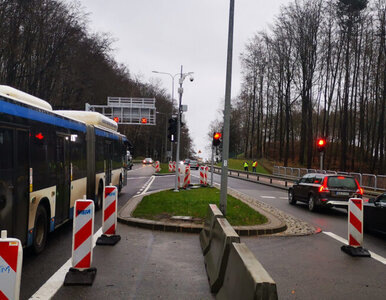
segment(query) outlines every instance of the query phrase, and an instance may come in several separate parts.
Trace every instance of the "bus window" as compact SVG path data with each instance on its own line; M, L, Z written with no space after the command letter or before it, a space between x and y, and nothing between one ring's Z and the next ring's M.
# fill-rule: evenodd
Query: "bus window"
M14 150L13 135L13 131L10 129L0 127L0 225L1 229L8 230L8 236L13 236L12 218L13 206L12 196L14 187L13 182L13 174L14 160L13 156Z

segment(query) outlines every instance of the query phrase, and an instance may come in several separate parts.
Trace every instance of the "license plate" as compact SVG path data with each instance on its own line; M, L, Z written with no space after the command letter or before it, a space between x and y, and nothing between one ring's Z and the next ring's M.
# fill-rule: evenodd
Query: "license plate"
M349 195L349 192L336 192L336 195L347 196Z

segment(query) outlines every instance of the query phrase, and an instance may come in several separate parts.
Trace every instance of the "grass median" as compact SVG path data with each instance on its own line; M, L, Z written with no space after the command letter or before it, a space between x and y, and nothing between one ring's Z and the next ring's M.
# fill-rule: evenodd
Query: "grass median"
M177 193L170 190L160 192L145 196L133 213L133 217L155 220L167 219L173 216L190 216L199 221L203 222L207 214L208 204L216 204L219 206L220 191L216 188L204 187L187 190L181 190ZM227 220L234 226L243 226L265 224L267 221L266 217L257 212L241 201L229 195L227 196Z

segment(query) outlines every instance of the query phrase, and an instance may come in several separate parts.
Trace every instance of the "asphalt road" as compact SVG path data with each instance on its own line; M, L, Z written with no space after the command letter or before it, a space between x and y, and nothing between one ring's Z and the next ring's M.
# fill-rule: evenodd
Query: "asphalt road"
M228 187L255 198L322 229L322 233L310 236L292 237L275 236L241 238L251 250L276 282L280 299L386 299L386 241L385 237L368 234L364 236L364 247L380 256L379 261L372 258L352 258L340 250L342 243L332 236L347 239L347 213L339 208L313 213L308 211L306 205L300 204L293 206L288 204L286 191L237 179L229 178ZM119 224L118 230L123 240L114 247L94 247L94 264L99 270L93 287L61 287L53 299L106 299L107 296L116 299L211 299L202 256L197 235L158 232L135 228ZM21 293L21 299L29 299L70 258L71 252L72 224L68 224L55 231L49 238L47 248L41 255L35 256L28 251L24 253ZM128 182L119 199L119 207L125 204L128 199L137 194L174 187L174 176L152 177L153 167L136 166L129 174ZM101 211L95 216L95 231L101 227ZM192 183L198 182L198 171L192 171ZM220 183L220 176L215 174L214 181Z

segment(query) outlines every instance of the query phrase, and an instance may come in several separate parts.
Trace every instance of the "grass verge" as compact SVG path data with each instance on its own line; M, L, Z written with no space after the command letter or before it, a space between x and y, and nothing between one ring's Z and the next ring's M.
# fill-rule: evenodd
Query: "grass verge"
M164 219L173 216L190 216L201 219L203 222L207 214L208 204L216 204L219 206L220 191L218 189L209 187L205 188L201 187L196 189L186 190L181 190L177 193L170 190L164 191L146 196L142 200L133 213L134 217L156 220ZM267 222L267 218L251 208L240 200L228 195L227 200L227 220L234 226L242 226L263 224Z

